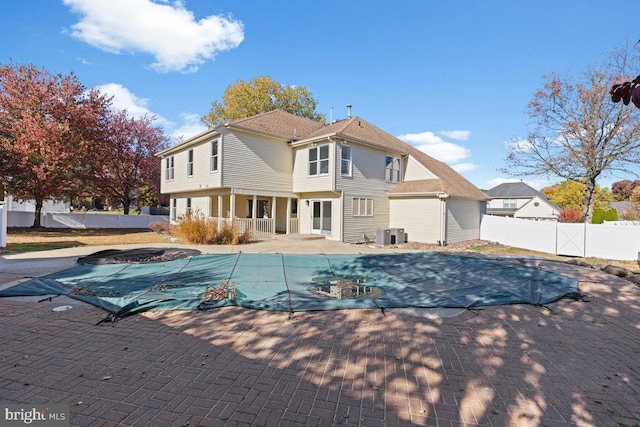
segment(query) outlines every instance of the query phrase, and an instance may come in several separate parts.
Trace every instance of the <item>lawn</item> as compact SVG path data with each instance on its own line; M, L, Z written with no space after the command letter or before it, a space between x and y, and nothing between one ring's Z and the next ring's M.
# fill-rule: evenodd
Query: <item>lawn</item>
M29 228L8 228L6 253L16 253L58 249L82 246L95 246L129 244L166 243L168 241L162 236L147 229L42 229L38 230Z

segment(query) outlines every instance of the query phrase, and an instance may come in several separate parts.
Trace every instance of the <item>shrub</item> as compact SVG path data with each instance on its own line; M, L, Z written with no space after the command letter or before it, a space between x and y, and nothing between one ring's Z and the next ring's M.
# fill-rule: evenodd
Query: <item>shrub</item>
M195 212L178 216L177 224L172 229L172 233L177 236L191 243L198 244L228 244L235 245L248 243L252 233L248 230L243 233L239 233L238 227L230 223L225 223L219 228L216 220L210 218L206 218L200 211Z
M601 224L605 221L617 221L618 219L617 211L615 208L611 208L607 210L602 210L598 209L594 210L592 220L592 224Z
M559 217L559 221L565 223L579 223L583 221L583 217L582 213L579 209L573 208L566 208L561 211Z
M621 213L620 218L620 219L630 221L639 221L640 219L640 204L635 203L634 207L633 207Z
M154 232L161 234L170 232L170 223L166 221L157 221L149 224L149 228Z

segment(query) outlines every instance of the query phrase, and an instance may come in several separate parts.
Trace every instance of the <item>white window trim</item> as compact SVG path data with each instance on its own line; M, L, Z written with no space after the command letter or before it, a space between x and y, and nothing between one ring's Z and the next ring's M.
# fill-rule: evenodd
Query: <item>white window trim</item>
M192 212L192 198L186 198L186 202L185 213L186 215L190 215Z
M166 158L165 165L165 181L173 181L175 178L175 170L174 165L175 167L175 161L174 156L170 156Z
M219 139L216 139L211 142L210 147L211 154L210 157L210 173L213 173L218 172L220 166L219 162L220 156L219 157L220 149L220 144ZM215 144L216 148L216 153L214 156L213 152L213 148ZM214 166L214 159L215 161L215 169Z
M389 183L402 183L402 158L387 154L385 157L385 170L384 168L385 181ZM387 161L388 157L392 159L391 164L391 180L387 175ZM395 167L397 164L397 170Z
M374 199L371 197L352 197L352 215L355 217L374 217ZM361 201L365 201L365 211L363 214L360 210Z
M352 162L353 153L352 146L343 143L341 147L341 163L340 168L341 172L341 176L350 177L354 176L353 175L353 160ZM346 159L343 157L343 148L346 148L344 147L349 148L349 157L350 158ZM348 161L348 172L346 173L343 172L343 162L346 162L344 161Z
M323 144L318 146L310 147L308 151L307 176L311 177L320 176L325 176L329 175L330 167L330 148L329 144ZM325 160L320 158L321 147L327 147L327 157ZM327 162L327 173L320 173L321 167L321 162L325 161ZM317 154L316 160L312 161L309 159L310 157L311 150L315 150ZM311 174L311 163L315 163L317 166L315 174Z
M187 152L187 177L193 177L194 173L194 153L193 149L189 149Z

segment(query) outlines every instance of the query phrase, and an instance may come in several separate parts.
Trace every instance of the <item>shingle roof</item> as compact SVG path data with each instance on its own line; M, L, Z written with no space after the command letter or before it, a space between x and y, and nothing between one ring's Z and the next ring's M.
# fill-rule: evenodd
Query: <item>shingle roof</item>
M486 191L486 194L492 198L531 198L537 196L548 201L548 197L523 182L513 182L511 183L503 183L491 189Z
M269 112L224 124L229 128L256 132L301 143L310 142L332 136L380 147L393 152L403 154L409 154L435 175L438 179L428 179L403 182L391 191L389 195L399 195L409 193L446 193L453 197L469 198L486 201L489 197L445 163L438 161L412 146L391 135L361 118L356 116L327 125L304 118L279 110L274 110Z
M305 137L315 131L324 127L323 123L318 122L305 118L291 114L281 110L273 110L271 111L247 118L234 121L225 126L233 128L248 130L279 137L292 140L297 140Z

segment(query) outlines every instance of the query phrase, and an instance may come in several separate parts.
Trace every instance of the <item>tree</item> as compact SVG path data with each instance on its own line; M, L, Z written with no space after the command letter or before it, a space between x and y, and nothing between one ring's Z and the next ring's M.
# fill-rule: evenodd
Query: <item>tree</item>
M268 76L253 77L249 82L238 79L235 84L229 85L225 90L222 102L214 101L210 110L200 121L212 128L230 120L236 120L271 111L277 109L281 109L287 112L321 122L325 122L325 115L315 112L317 102L310 91L302 86L287 86L274 81Z
M153 155L168 146L168 140L161 128L152 126L154 118L144 117L138 119L129 117L127 111L111 112L106 121L106 129L104 142L101 147L101 156L93 156L97 161L95 168L94 182L98 191L111 200L123 205L124 215L128 214L131 206L154 195L159 195L161 161Z
M617 181L612 184L611 190L616 201L628 201L635 188L640 187L640 180L623 180L621 181Z
M562 209L572 208L584 211L586 185L577 181L567 180L563 182L541 189L541 192L548 197L550 201ZM610 208L613 201L613 194L606 188L602 188L596 184L594 209L607 210Z
M519 176L552 175L585 183L584 221L591 223L595 202L596 183L601 174L615 171L630 172L630 167L640 163L640 111L623 103L612 103L609 97L609 87L623 76L629 75L626 50L612 53L610 62L600 67L594 67L579 79L552 74L547 77L543 88L537 91L527 107L534 126L526 140L511 144L507 151L505 173Z
M18 200L35 200L35 210L34 227L40 227L40 217L44 200L64 200L81 192L85 181L93 175L87 160L94 154L103 129L103 119L110 105L110 100L95 90L87 90L73 74L65 75L59 74L55 75L31 65L12 64L0 66L0 185Z

